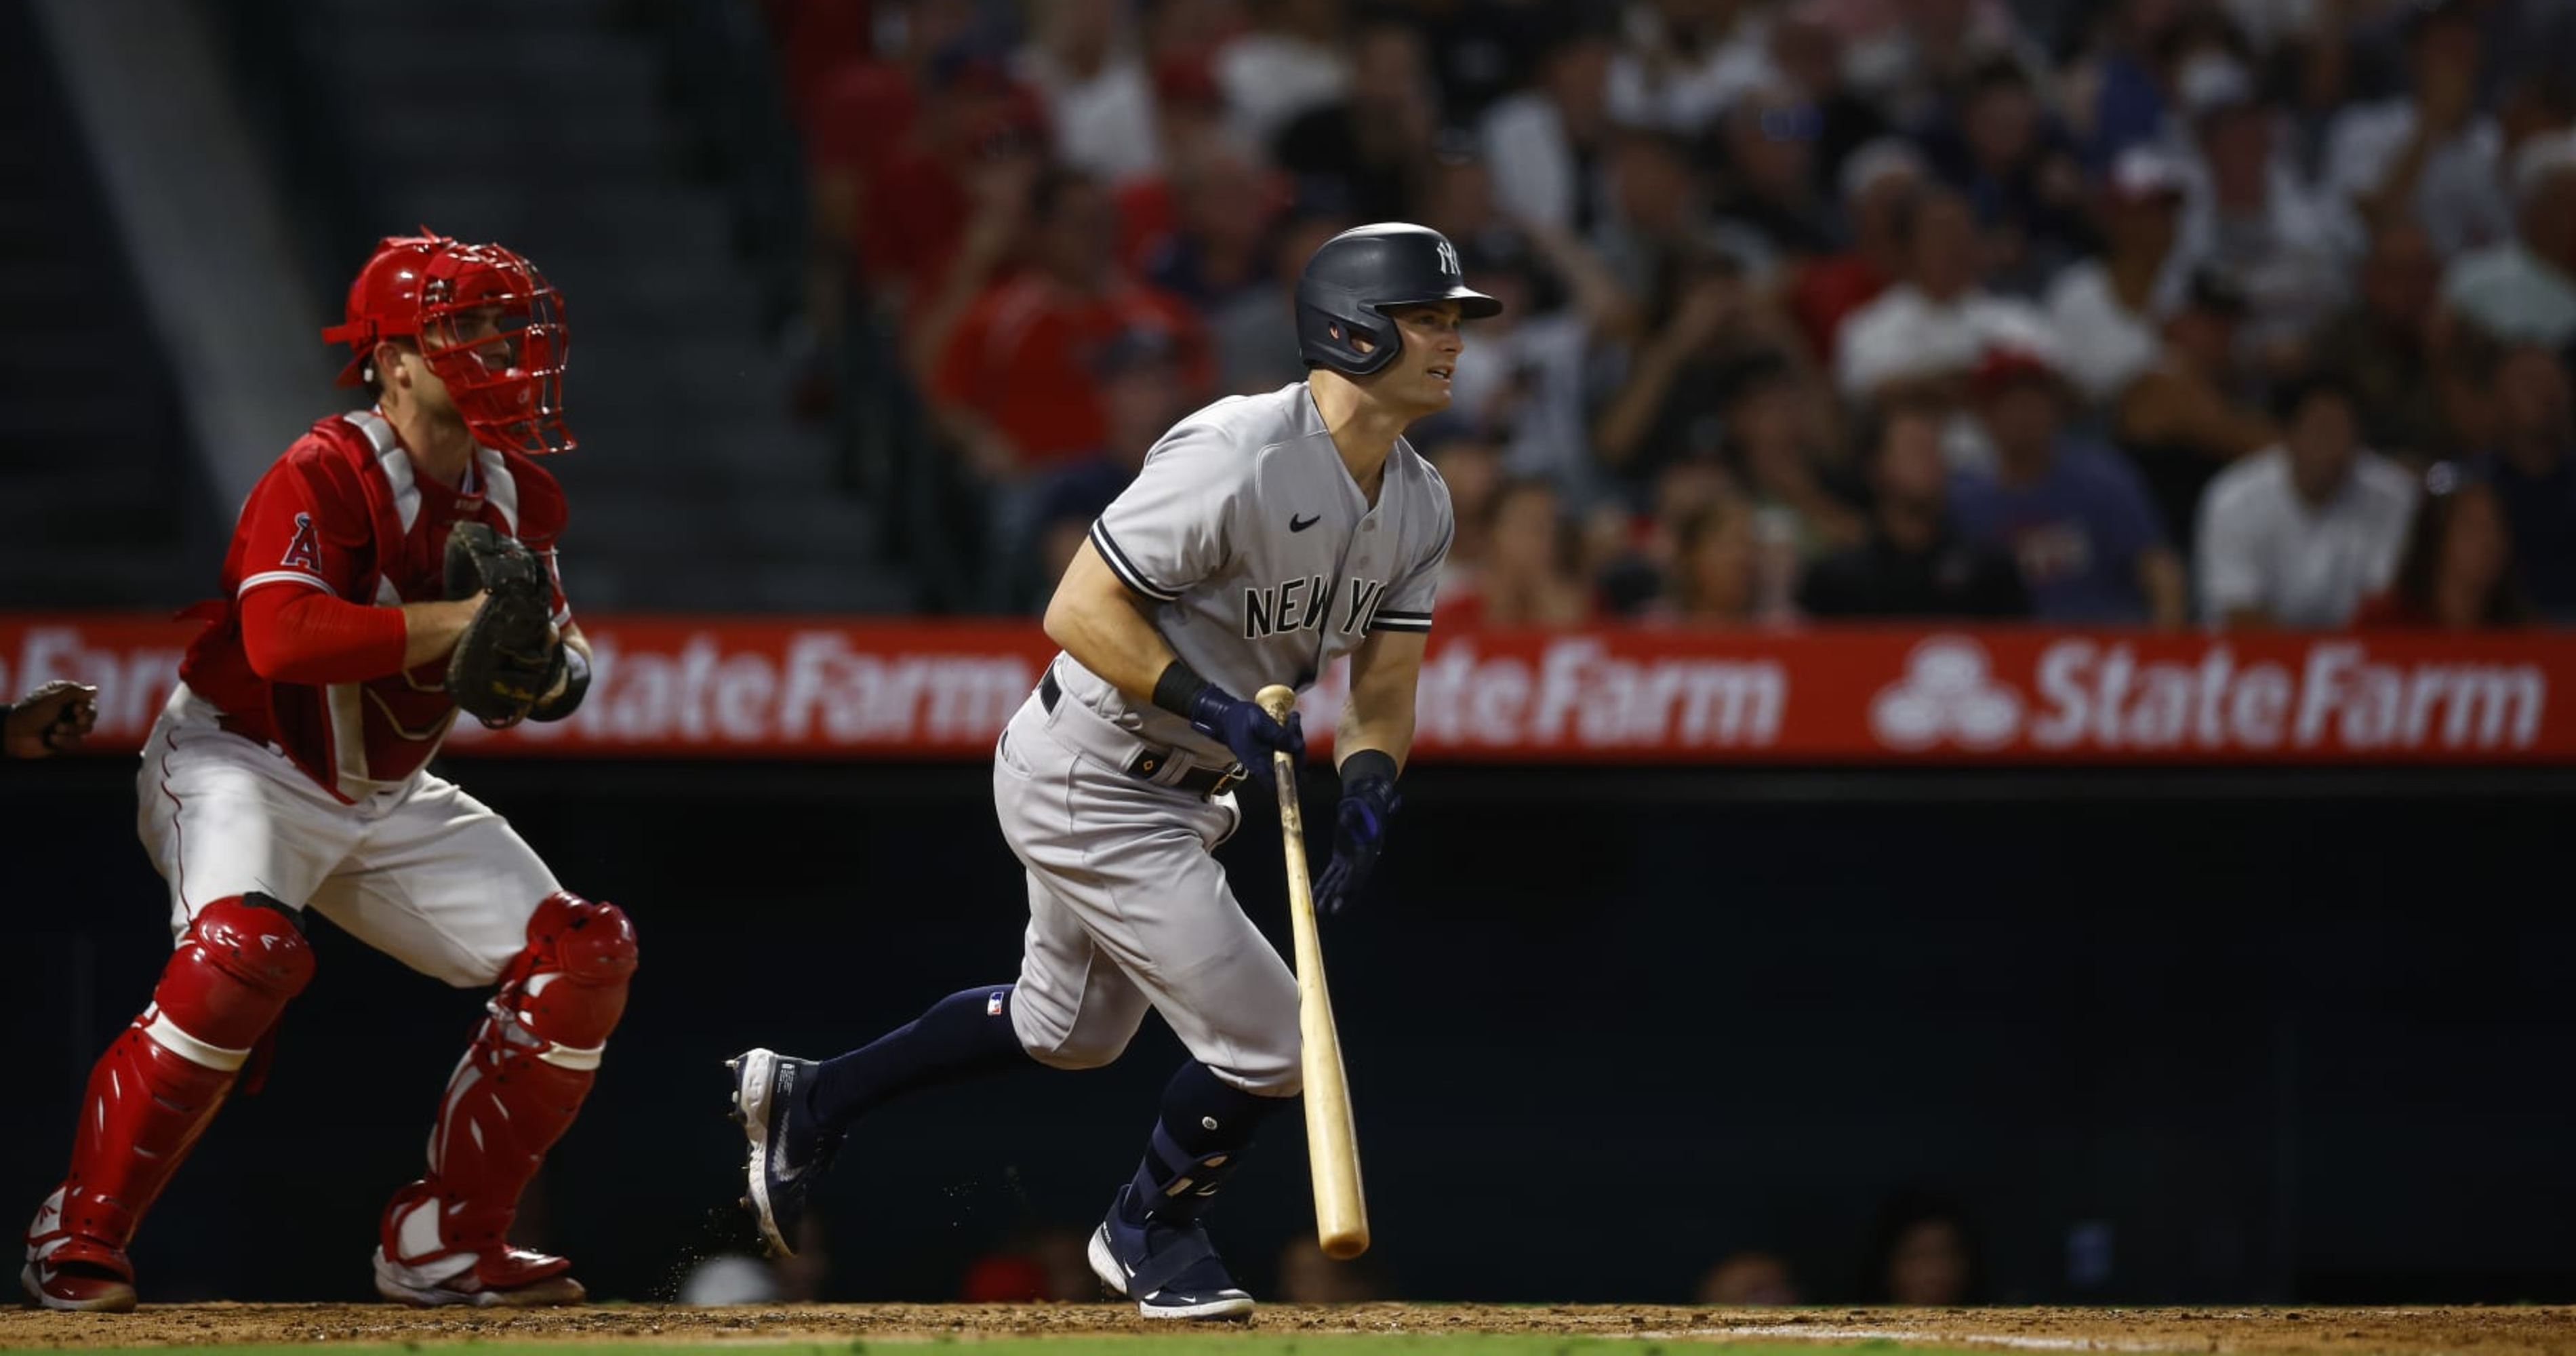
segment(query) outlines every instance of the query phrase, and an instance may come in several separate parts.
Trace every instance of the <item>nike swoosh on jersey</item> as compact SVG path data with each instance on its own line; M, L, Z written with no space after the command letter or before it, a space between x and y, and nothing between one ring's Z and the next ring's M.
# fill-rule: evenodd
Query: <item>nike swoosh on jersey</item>
M1301 532L1312 526L1320 520L1320 515L1313 515L1301 519L1292 514L1289 526L1291 532Z

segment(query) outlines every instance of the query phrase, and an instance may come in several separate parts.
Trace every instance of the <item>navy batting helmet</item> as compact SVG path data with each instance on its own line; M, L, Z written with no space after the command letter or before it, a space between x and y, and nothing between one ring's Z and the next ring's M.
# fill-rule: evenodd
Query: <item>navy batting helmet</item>
M1464 318L1486 318L1501 312L1500 301L1464 286L1459 254L1449 240L1437 231L1404 222L1361 226L1339 234L1318 248L1300 278L1297 296L1297 326L1300 352L1307 367L1325 366L1352 375L1366 375L1384 368L1401 349L1398 329L1384 314L1391 307L1451 300L1459 303ZM1364 353L1353 341L1364 338L1374 346Z

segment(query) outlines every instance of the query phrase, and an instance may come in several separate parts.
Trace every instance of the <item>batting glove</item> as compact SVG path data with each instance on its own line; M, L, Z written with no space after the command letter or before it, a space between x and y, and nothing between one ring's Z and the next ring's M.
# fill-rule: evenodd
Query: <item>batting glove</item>
M1326 915L1336 915L1355 901L1380 856L1393 816L1402 803L1396 791L1393 760L1372 750L1363 750L1346 761L1343 794L1337 809L1333 855L1316 887L1315 903Z
M1200 732L1225 743L1253 779L1276 792L1272 754L1278 751L1287 751L1293 763L1302 763L1305 753L1300 713L1293 710L1284 726L1253 701L1238 699L1211 682L1198 693L1192 705L1191 725Z

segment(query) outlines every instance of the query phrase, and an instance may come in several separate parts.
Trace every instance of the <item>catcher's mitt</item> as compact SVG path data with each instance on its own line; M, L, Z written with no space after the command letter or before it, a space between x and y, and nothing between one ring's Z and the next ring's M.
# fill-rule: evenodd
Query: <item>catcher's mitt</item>
M479 522L458 522L449 534L444 557L445 589L450 600L460 600L481 592L488 596L458 638L450 658L445 687L458 706L494 729L518 723L553 682L560 662L560 643L551 624L551 586L544 566L523 544Z

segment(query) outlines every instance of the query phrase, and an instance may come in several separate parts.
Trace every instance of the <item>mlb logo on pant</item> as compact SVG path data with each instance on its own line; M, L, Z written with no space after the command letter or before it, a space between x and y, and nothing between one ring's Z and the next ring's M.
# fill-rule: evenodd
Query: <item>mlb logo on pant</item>
M987 1003L987 1016L998 1016L1002 1014L1007 991L997 991L989 996Z

